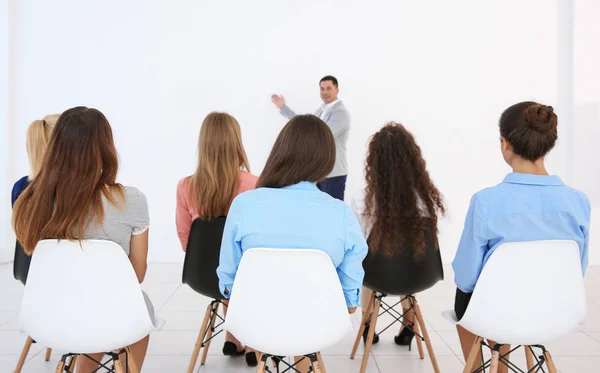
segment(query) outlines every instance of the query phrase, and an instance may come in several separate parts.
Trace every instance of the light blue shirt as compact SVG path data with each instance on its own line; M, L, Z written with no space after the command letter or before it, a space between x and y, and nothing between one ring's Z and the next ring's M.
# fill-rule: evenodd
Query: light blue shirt
M283 188L261 188L240 194L234 200L229 211L224 230L219 265L217 272L221 293L228 299L235 279L236 272L244 252L252 248L284 248L317 249L323 251L329 255L337 271L348 307L358 307L364 272L362 263L369 250L356 217L348 205L320 191L312 182L301 183Z
M543 176L539 175L511 173L507 175L503 182L497 186L485 189L475 194L472 198L466 219L464 229L455 258L452 264L455 274L455 283L460 290L466 293L472 293L479 276L485 264L496 248L504 242L518 242L538 240L574 240L580 247L582 269L584 273L588 263L589 230L590 222L590 204L585 194L565 185L558 176Z

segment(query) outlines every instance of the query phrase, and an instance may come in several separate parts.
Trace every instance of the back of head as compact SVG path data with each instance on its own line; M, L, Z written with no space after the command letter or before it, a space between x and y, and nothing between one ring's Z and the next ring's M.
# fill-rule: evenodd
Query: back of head
M501 116L499 123L501 136L506 139L511 146L515 154L523 158L532 162L544 157L554 146L558 137L557 128L557 123L558 119L552 107L533 102L522 102L512 106L505 110Z
M60 115L57 114L46 115L42 120L34 120L29 126L27 131L26 146L30 167L30 172L29 179L32 180L38 174L42 164L43 158L53 130Z
M296 184L303 181L320 182L330 174L334 166L336 154L334 138L330 129L322 120L313 115L298 115L291 119L282 130L277 138L258 182L258 187L281 188Z
M13 223L17 238L27 253L31 253L39 240L46 238L69 239L83 239L83 233L93 218L97 218L101 223L103 218L102 194L114 205L118 204L112 194L113 189L122 193L122 189L116 182L118 167L118 160L116 150L114 146L111 128L105 116L98 110L85 107L76 107L66 111L59 117L49 143L40 172L30 185L18 199L13 210Z
M239 174L241 169L250 170L245 150L243 146L240 126L236 119L229 114L213 112L206 116L201 127L198 146L198 161L196 173L192 176L191 181L192 194L199 214L207 219L226 215L230 205L239 187L240 181Z
M365 215L372 218L372 227L369 239L369 246L372 253L382 250L385 255L392 256L408 245L412 248L414 257L418 258L425 253L425 236L426 224L431 224L437 233L437 215L445 211L442 196L431 180L419 147L411 133L400 124L392 122L385 126L371 138L366 163L366 182Z

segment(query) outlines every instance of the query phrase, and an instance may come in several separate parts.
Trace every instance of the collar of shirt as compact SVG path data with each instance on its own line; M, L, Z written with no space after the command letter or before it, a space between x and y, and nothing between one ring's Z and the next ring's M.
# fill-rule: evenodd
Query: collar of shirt
M309 181L302 181L302 182L284 187L283 189L298 190L313 190L317 191L319 190L315 184Z
M336 100L331 102L327 104L323 104L321 108L323 112L327 112L331 110L332 107L340 101L341 100L337 99Z
M550 186L560 186L564 184L560 177L555 175L538 175L518 173L509 173L503 180L504 183L521 184L531 185Z

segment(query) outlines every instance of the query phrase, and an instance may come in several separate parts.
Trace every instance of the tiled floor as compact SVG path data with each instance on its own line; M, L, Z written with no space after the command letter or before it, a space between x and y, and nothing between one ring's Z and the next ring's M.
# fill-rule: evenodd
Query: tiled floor
M181 265L175 264L151 264L143 287L151 298L160 316L168 320L163 330L152 335L148 353L143 369L145 373L171 373L186 372L189 360L208 300L181 284ZM561 373L600 372L600 299L600 267L592 267L587 270L586 280L588 303L588 318L586 323L566 337L547 345ZM453 306L454 288L450 269L446 267L447 279L418 297L421 305L441 372L461 372L464 364L455 328L442 318L440 313ZM19 330L17 319L23 290L23 286L12 278L12 265L0 265L0 373L8 373L13 371L26 338ZM426 373L433 372L428 356L423 360L419 360L416 344L411 352L392 343L395 330L390 329L382 335L380 343L374 346L367 369L368 373ZM223 341L221 334L213 342L205 367L197 366L196 372L222 373L255 372L252 368L246 367L243 358L225 358L220 351ZM338 344L323 352L324 360L329 373L359 372L360 358L350 361L349 356L354 337L350 334ZM61 352L54 352L50 362L44 362L44 347L34 344L22 373L39 373L54 372ZM525 362L523 352L514 354L513 360L522 366ZM362 355L362 343L358 355Z

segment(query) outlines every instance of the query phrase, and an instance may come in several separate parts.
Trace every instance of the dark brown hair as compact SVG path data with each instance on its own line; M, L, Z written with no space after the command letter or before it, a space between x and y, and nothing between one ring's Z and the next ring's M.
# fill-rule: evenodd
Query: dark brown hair
M499 124L501 136L506 139L513 149L514 153L530 161L535 161L545 156L555 145L558 136L557 129L558 119L552 107L534 102L521 102L510 107L504 111L500 118Z
M277 138L256 187L281 188L304 181L319 182L326 178L333 168L335 162L336 152L333 134L327 125L320 119L313 115L298 115L291 119L282 130Z
M110 126L105 116L98 110L85 107L76 107L66 111L60 116L50 139L40 172L17 200L13 210L13 225L17 238L27 253L31 254L39 241L48 238L75 240L84 238L83 233L94 217L101 223L104 215L102 196L117 207L113 192L123 197L123 187L115 182L118 169L118 159Z
M369 238L369 249L371 253L381 250L385 256L393 256L409 244L414 258L419 259L425 254L425 230L432 227L437 234L438 213L442 215L445 211L442 196L431 180L419 147L416 143L413 135L400 124L391 122L371 137L366 164L366 180L365 215L372 218L372 227Z

